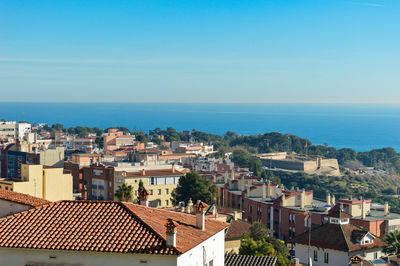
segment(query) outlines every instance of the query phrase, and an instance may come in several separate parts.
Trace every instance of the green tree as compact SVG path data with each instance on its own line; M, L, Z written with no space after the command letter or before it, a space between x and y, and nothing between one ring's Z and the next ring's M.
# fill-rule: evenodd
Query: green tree
M263 223L259 222L254 222L250 228L249 227L250 233L250 237L256 241L258 241L262 239L270 237L269 236L269 232L265 225Z
M139 196L141 191L144 190L144 186L142 181L140 178L137 191L138 198L137 196L137 200L140 204L140 200Z
M241 241L241 245L239 249L239 254L242 255L247 255L266 256L270 256L274 255L274 250L272 244L268 243L265 239L262 239L257 241L253 239L250 237L246 237Z
M187 202L191 198L196 203L198 199L208 204L214 203L214 199L216 194L216 190L215 186L210 184L210 181L202 177L198 172L194 171L190 171L184 176L179 179L178 185L172 194L172 198L175 203L181 201Z
M125 183L123 184L117 188L115 195L119 201L124 201L129 202L127 201L132 201L133 197L133 187L130 185L128 185Z
M400 255L400 231L396 230L392 232L391 232L384 237L383 240L386 242L387 246L383 247L383 252L387 253L385 254L396 255Z

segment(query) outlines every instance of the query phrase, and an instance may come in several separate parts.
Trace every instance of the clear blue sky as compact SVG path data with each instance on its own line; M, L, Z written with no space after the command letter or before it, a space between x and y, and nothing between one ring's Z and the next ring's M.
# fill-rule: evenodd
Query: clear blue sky
M88 1L28 1L0 0L0 101L60 101L83 102L87 101L136 102L297 102L368 103L400 103L400 0L313 0L240 1L230 0L170 1L166 0Z

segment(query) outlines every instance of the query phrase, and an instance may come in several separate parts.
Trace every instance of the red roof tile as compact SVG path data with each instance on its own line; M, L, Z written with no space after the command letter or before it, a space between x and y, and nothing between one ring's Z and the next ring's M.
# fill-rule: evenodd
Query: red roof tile
M227 227L227 223L206 219L206 231L195 228L196 221L195 216L146 207L130 203L95 201L61 201L43 206L0 219L0 247L63 250L108 252L153 254L176 255L184 253ZM166 230L165 225L169 218L178 224L177 229L176 248L166 247Z
M252 225L248 223L240 220L233 220L230 225L227 233L225 237L227 239L237 238L241 238L243 235L244 234L250 235L250 231L249 229L251 226Z
M51 202L41 198L35 197L25 194L3 189L0 189L0 199L9 201L26 205L33 207L40 206L42 205L51 203Z
M354 236L364 235L368 233L368 231L354 225L350 224L324 224L311 230L311 246L331 249L349 252L363 249L376 248L381 248L386 245L380 238L376 237L374 238L373 243L367 244L358 244ZM308 231L299 235L294 239L294 242L306 245L308 245Z

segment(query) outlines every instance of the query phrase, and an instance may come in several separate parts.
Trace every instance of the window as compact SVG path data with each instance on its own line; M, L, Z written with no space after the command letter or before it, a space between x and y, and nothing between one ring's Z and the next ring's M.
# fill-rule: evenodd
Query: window
M318 261L318 251L316 250L315 249L313 253L314 257L314 261Z
M158 189L158 195L161 195L161 189Z
M149 191L151 196L152 194L153 196L153 190L151 188Z
M165 205L168 206L169 204L169 200L165 200Z
M156 178L152 177L150 179L150 185L154 185L155 183L155 179Z
M325 252L324 255L324 263L329 263L329 253Z
M169 192L169 189L165 189L165 192L168 196Z

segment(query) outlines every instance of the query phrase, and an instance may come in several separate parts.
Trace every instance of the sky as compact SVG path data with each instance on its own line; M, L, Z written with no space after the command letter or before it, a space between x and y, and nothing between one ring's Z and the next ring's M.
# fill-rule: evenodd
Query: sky
M86 1L0 0L0 101L51 102L224 102L325 103L383 103L400 104L400 0L290 0L262 1L210 0L172 1L168 0Z

